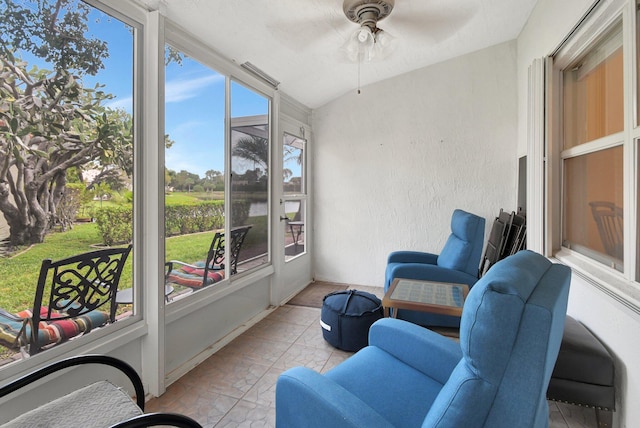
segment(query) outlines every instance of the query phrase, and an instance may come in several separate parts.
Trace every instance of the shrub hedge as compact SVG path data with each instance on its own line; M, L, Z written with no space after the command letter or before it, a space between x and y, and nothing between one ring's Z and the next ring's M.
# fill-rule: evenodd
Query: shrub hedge
M192 203L182 203L174 204L165 207L165 232L166 236L172 236L205 231L224 227L224 201L218 200L213 201L204 201Z
M103 244L110 246L117 244L131 242L132 236L133 213L130 206L113 206L97 209L94 214L97 226L103 240Z
M224 201L215 200L213 201L203 201L191 203L181 203L165 206L165 236L171 236L180 235L224 228ZM95 215L96 222L104 244L111 245L132 242L132 210L130 205L125 206L112 206L97 209ZM249 214L250 202L246 200L240 200L232 202L232 217L234 221L234 226L245 224Z

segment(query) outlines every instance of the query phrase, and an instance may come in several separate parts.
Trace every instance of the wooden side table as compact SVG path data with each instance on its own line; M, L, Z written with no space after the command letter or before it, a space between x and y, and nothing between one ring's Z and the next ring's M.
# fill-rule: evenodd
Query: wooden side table
M455 316L461 316L465 298L469 291L469 287L465 284L450 283L397 278L392 283L382 300L385 316L388 317L391 308L398 309L403 309ZM395 319L398 310L394 310L392 315Z

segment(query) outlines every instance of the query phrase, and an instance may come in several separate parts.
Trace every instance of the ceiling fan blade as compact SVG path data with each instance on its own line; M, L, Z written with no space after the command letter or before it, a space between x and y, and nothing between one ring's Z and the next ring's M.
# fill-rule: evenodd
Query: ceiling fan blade
M427 39L439 43L452 37L472 19L476 13L476 7L469 6L435 10L424 12L418 15L411 13L411 10L403 9L400 1L391 15L381 25L386 31L387 27L395 36L403 38L414 38Z

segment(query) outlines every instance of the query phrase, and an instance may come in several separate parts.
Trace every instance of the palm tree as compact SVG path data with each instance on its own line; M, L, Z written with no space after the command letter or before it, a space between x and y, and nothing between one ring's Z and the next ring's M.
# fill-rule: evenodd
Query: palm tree
M232 156L236 156L254 162L254 164L262 166L266 175L268 172L268 158L269 154L268 139L252 135L248 135L237 140L232 151Z

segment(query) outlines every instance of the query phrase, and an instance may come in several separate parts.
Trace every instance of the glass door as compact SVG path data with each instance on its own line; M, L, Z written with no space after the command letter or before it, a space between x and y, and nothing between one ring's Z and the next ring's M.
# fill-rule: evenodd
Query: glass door
M310 132L302 124L292 120L282 120L281 124L280 143L277 148L278 157L281 157L281 172L276 182L276 193L279 201L276 233L277 253L276 261L277 277L274 299L277 305L302 289L311 281L310 242L312 238L311 219L309 196L308 140L305 136Z

